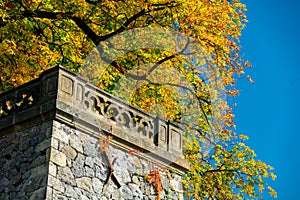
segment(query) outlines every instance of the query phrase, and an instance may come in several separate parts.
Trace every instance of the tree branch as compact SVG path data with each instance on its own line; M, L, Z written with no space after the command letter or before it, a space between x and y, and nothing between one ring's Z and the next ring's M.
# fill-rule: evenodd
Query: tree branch
M101 36L99 37L100 41L103 41L109 38L114 36L115 35L124 31L129 25L140 17L144 15L145 13L146 15L146 13L145 9L142 9L142 10L132 16L125 21L123 25L122 25L116 30L104 36Z
M88 37L92 40L95 45L97 46L101 40L101 37L96 34L81 18L77 17L73 16L75 17L71 17L71 18L76 24L87 36Z

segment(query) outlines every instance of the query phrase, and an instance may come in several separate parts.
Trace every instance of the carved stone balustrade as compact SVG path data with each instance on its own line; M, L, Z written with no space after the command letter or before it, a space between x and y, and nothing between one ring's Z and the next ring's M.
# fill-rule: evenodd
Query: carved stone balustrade
M50 120L54 119L98 137L103 137L104 134L112 135L115 144L128 149L137 149L147 156L154 156L162 163L168 165L172 164L181 167L184 171L188 166L182 155L182 132L178 126L157 116L154 116L128 104L108 93L94 86L77 74L59 66L42 73L39 78L10 91L0 94L0 136L5 134L5 129L10 129L21 124L32 124L36 120Z

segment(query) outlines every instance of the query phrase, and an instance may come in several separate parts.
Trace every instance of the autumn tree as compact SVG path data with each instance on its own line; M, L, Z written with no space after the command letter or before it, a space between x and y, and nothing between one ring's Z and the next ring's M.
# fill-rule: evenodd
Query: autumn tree
M35 78L43 71L59 64L81 74L99 87L122 98L146 111L158 114L179 124L185 131L184 153L191 166L190 170L183 178L186 198L203 199L231 199L262 198L262 192L266 189L275 197L275 191L265 182L268 177L275 179L271 166L255 158L255 153L245 143L246 137L235 132L234 118L231 102L239 91L235 89L235 80L244 74L244 68L251 65L239 55L240 48L239 38L246 22L246 6L238 0L196 0L192 1L176 0L103 0L71 0L67 1L53 0L5 0L0 2L0 92L10 89ZM130 92L122 88L131 88ZM158 46L152 45L157 42Z

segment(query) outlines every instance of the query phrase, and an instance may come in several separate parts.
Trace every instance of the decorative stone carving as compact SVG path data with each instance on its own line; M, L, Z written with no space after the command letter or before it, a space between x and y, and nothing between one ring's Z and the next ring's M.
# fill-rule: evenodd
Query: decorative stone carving
M82 121L93 122L98 118L100 122L107 122L101 128L98 122L98 127L108 131L104 126L110 126L110 130L113 126L124 131L119 131L121 135L126 133L132 138L136 138L143 139L167 151L182 155L182 141L181 130L175 125L160 118L146 113L141 110L123 102L123 101L92 85L78 75L59 66L43 73L40 78L27 84L6 93L0 95L0 120L13 113L25 110L36 105L43 106L42 111L46 112L48 107L52 105L49 104L49 98L53 98L53 105L57 107L64 104L64 107L59 108L67 115L73 116L73 124L78 119ZM36 108L36 114L41 114L40 108ZM30 112L28 113L35 114Z
M69 78L65 76L61 76L61 87L62 91L63 91L69 95L71 95L72 97L73 93L73 83L72 79Z
M15 112L19 111L24 110L35 105L38 102L40 94L40 91L37 84L31 84L33 85L29 85L26 87L21 87L11 91L7 93L2 94L0 97L0 118L2 118Z
M83 86L81 84L77 84L76 95L76 100L80 102L82 102L83 98Z
M181 153L182 151L182 136L179 128L174 125L170 125L169 128L169 152L176 154Z

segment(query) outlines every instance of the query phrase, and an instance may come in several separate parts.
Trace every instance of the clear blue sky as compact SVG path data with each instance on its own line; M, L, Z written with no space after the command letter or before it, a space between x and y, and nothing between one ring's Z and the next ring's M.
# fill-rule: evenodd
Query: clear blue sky
M243 47L244 57L252 62L253 68L247 71L255 81L255 85L250 83L245 79L238 80L238 88L243 90L237 100L238 105L235 109L237 128L238 132L251 136L248 145L254 149L259 159L262 160L275 167L275 172L277 175L277 181L270 181L270 185L274 187L278 193L278 200L295 200L300 199L300 127L300 70L299 66L300 54L299 47L300 49L300 1L294 0L278 1L280 0L243 0L248 8L247 14L249 21L243 33L241 41ZM272 198L266 195L266 199L272 199Z

